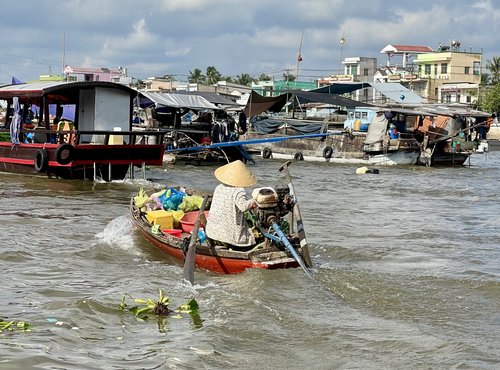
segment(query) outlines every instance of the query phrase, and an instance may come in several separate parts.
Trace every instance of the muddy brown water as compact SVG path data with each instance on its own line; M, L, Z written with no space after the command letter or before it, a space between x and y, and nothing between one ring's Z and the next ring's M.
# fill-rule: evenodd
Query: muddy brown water
M0 317L31 322L32 332L0 332L0 369L234 369L358 369L420 369L424 368L497 369L500 365L500 152L473 156L470 167L448 168L403 167L381 168L379 174L355 175L356 166L296 162L290 168L304 220L314 266L311 280L299 268L279 271L249 270L240 275L224 276L196 270L194 288L182 281L182 265L159 252L132 230L127 212L130 197L140 189L154 184L184 185L209 191L217 185L211 168L186 166L153 168L146 172L149 180L102 183L52 180L0 174L1 274ZM188 316L168 317L161 328L157 320L137 321L132 315L117 308L123 296L156 299L160 288L170 297L172 309L194 297L200 305L201 323ZM284 182L277 170L281 163L273 160L259 160L251 168L262 186Z

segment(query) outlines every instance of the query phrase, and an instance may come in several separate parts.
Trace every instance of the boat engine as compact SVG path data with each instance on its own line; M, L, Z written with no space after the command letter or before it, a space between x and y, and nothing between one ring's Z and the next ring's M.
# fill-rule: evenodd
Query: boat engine
M254 211L257 221L264 227L270 227L273 222L278 222L283 217L293 210L295 203L295 201L287 184L276 186L274 189L270 187L258 188L253 191L252 194L253 199L255 199L257 206Z

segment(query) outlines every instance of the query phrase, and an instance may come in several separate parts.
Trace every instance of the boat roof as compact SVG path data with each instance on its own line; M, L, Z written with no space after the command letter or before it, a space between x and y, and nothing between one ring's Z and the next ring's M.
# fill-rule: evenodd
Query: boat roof
M472 109L470 107L458 104L452 104L444 105L437 104L433 105L424 106L421 108L436 115L449 116L475 117L490 117L491 113L486 112Z
M136 94L136 90L122 84L110 82L100 81L65 82L45 81L47 82L36 82L23 84L9 85L0 87L0 99L10 99L14 97L25 98L39 98L52 93L58 93L62 95L73 95L79 90L98 87L119 89L129 92L131 95Z
M158 107L159 106L177 108L186 108L198 110L205 109L216 110L220 108L210 102L206 99L201 96L197 95L189 95L183 94L169 93L147 92L144 91L139 93L150 101L149 105L153 104ZM148 106L148 103L141 100L141 106Z
M217 105L234 106L244 107L243 106L243 105L236 102L219 94L215 92L199 91L176 91L176 94L187 95L191 95L200 96L206 99L210 102Z

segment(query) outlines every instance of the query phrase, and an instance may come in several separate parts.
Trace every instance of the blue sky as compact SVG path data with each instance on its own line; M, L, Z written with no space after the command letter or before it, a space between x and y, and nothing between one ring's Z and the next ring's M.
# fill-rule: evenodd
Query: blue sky
M222 75L234 77L244 72L256 77L264 73L280 79L285 69L296 71L298 50L303 31L302 56L299 79L307 81L338 72L341 58L358 56L378 58L379 65L384 64L386 59L379 51L388 44L422 45L437 49L440 42L446 45L452 40L460 40L462 50L483 51L483 65L494 56L500 56L500 8L497 0L451 0L439 1L417 0L282 0L65 0L2 0L0 82L10 82L12 76L25 80L37 79L40 74L61 73L64 53L64 64L90 67L127 68L129 75L140 79L168 74L185 81L189 72L199 67L204 72L207 66L215 66ZM341 48L340 41L342 36L347 40Z

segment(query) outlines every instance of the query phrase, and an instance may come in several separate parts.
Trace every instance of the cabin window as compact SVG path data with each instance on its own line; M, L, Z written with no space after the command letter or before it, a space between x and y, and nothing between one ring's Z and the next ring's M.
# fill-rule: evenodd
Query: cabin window
M368 117L368 113L366 112L362 112L362 119L366 120Z
M447 74L447 63L442 63L441 66L441 74Z
M361 112L355 112L355 118L357 119L361 118Z

